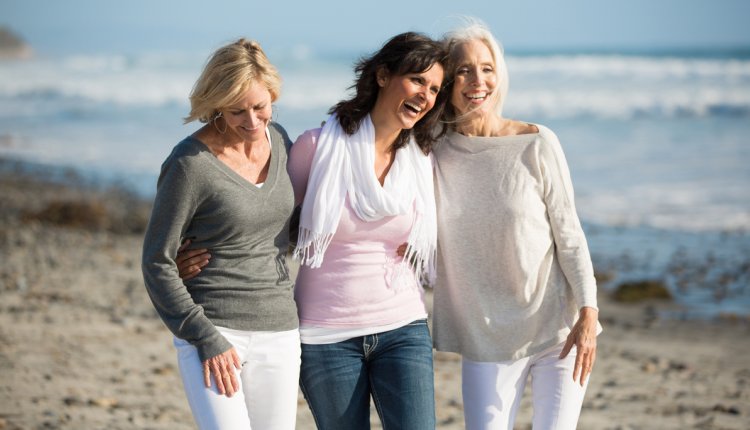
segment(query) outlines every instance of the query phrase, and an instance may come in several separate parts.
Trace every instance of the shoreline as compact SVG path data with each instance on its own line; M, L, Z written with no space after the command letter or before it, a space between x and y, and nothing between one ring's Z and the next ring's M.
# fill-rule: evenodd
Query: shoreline
M581 220L586 235L601 290L612 292L625 282L658 282L671 292L674 305L661 317L680 320L693 319L709 320L718 319L750 319L750 231L742 229L716 230L671 230L649 226L603 225ZM99 171L42 163L36 163L0 154L0 181L16 177L23 181L49 184L59 189L81 190L98 195L112 193L119 195L129 206L137 208L138 213L128 223L145 227L154 195L146 192L143 185L145 177L127 177L114 173L106 175ZM122 218L122 208L113 208L110 212L115 214L112 218ZM152 185L155 192L155 178Z
M142 234L117 227L129 218L135 231L148 212L106 187L81 188L4 173L0 177L0 247L4 256L0 261L0 421L1 430L30 428L195 429L182 389L169 332L159 319L144 290L140 269ZM599 288L600 318L605 330L599 338L598 357L579 421L579 429L657 428L662 429L704 428L745 429L750 412L750 321L746 318L721 318L710 320L665 319L663 315L681 310L680 303L653 300L627 304L612 301L609 288ZM438 429L455 430L463 428L459 356L436 352L434 361ZM97 206L79 206L78 217L95 207L104 208L86 225L56 224L40 215L56 201L101 203ZM298 397L298 430L313 429L314 423L303 397ZM524 395L516 428L530 428L529 395ZM629 276L628 261L618 263L619 276ZM373 428L380 428L377 415L373 413Z

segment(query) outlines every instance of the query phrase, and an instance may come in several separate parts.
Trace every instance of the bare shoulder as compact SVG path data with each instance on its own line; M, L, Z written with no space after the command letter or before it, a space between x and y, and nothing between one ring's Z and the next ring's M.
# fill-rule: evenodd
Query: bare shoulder
M509 126L513 133L512 134L520 135L527 134L535 134L540 132L539 128L534 124L529 123L521 121L514 120L510 120Z
M540 129L536 125L521 121L509 119L503 119L498 128L494 134L500 136L513 136L529 134L535 134L540 132Z

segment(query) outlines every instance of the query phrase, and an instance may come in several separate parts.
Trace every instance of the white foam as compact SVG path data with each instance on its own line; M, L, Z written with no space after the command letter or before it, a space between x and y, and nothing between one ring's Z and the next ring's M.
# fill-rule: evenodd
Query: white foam
M750 60L573 55L565 56L513 57L508 58L512 89L505 107L516 116L539 118L572 118L585 117L614 118L731 115L750 116ZM3 64L0 68L0 101L11 99L34 99L38 101L68 99L96 103L110 103L126 106L162 106L169 103L187 106L189 92L205 61L204 56L175 53L170 55L112 56L74 56L59 60L45 59ZM293 109L326 109L342 98L353 79L351 64L343 61L323 61L313 58L313 52L304 45L291 51L280 67L284 81L283 94L278 104Z

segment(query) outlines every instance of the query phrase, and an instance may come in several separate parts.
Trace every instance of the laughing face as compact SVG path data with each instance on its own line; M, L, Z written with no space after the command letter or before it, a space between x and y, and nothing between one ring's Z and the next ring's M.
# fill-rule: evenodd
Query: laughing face
M254 82L236 103L232 105L220 110L227 126L227 133L232 133L244 141L250 142L265 138L265 130L272 116L272 98L270 92L262 83Z
M435 64L424 72L416 73L409 73L402 75L388 75L384 69L378 75L378 82L380 89L376 103L372 111L373 118L380 118L395 129L411 129L434 105L442 84L444 74L443 67L439 64Z
M494 111L497 101L497 77L494 60L489 48L480 40L470 40L457 47L457 65L453 89L451 95L451 103L455 109L457 115L474 117L483 116Z

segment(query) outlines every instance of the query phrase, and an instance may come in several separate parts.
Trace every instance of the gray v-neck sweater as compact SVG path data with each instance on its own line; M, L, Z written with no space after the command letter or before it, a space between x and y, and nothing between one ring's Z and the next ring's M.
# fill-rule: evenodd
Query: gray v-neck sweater
M293 298L293 283L290 279L285 259L289 243L289 221L294 205L294 196L286 167L288 150L291 143L283 128L273 123L268 126L271 138L271 159L267 178L261 188L247 181L214 156L202 142L191 136L179 143L162 165L153 209L143 244L142 269L147 291L159 315L173 334L197 347L201 360L208 359L229 349L232 345L216 330L216 326L239 330L276 331L290 330L298 327L297 311ZM212 257L198 277L185 281L181 280L174 260L182 239L192 240L191 248L208 248Z

